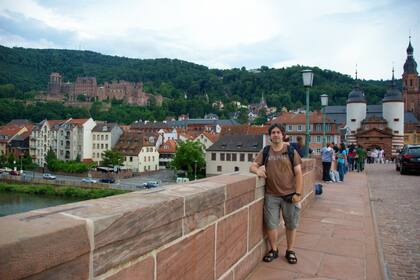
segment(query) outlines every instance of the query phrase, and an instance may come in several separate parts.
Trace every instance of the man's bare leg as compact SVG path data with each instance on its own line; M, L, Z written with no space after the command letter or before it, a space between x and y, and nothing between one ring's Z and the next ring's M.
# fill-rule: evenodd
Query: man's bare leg
M287 246L287 250L293 250L296 234L296 229L286 229L286 236Z
M278 235L278 229L274 229L268 230L267 228L267 233L268 239L271 249L276 250L278 249L277 245Z

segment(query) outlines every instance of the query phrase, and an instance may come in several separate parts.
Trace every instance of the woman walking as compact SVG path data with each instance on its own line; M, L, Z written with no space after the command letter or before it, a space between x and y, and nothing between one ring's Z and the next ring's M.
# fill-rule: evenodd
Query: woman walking
M344 143L341 143L340 146L339 150L337 154L337 158L338 170L340 178L340 181L344 181L344 177L347 159L347 151L346 147Z

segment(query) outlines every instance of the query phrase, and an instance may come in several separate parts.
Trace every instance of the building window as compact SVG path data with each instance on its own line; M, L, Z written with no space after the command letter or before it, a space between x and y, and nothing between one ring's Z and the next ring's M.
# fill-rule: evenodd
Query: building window
M248 162L252 162L253 160L253 154L252 153L248 153Z
M239 167L235 166L234 169L235 172L238 172L239 171Z
M232 153L232 161L237 161L237 154L236 153Z
M394 121L397 122L400 120L397 118L395 118Z
M231 161L231 154L230 153L226 153L226 161Z
M298 125L297 127L297 131L302 131L302 125Z
M225 161L225 153L221 153L220 155L220 159L221 161Z
M214 161L216 160L216 153L211 153L211 160Z
M101 135L101 140L104 140L104 135Z
M394 130L394 134L399 134L399 131L398 130Z
M105 140L108 140L108 135L105 135Z
M222 172L222 166L218 165L220 166L217 166L217 172Z
M245 154L244 153L240 153L240 161L243 161L241 162L245 161Z
M316 136L316 141L317 143L321 143L321 136Z
M101 147L102 150L104 148L104 144L102 142Z
M105 144L105 149L108 149L108 144Z
M132 162L133 161L133 157L131 155L130 157L130 162Z
M351 119L351 122L356 122L356 119Z

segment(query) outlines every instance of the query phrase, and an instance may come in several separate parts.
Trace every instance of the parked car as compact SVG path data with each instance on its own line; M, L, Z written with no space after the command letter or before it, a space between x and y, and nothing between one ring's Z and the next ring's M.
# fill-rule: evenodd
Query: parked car
M44 173L43 175L43 179L50 180L55 180L56 178L57 177L49 173Z
M83 178L81 181L81 182L86 183L98 183L98 180L97 179L89 178Z
M101 183L111 183L109 184L115 183L115 179L113 178L103 178L99 180Z
M420 172L420 145L404 145L403 149L399 153L396 158L396 170L401 172L401 174L405 174L409 171L411 171Z
M10 175L15 176L20 176L20 173L17 171L13 170L9 172Z

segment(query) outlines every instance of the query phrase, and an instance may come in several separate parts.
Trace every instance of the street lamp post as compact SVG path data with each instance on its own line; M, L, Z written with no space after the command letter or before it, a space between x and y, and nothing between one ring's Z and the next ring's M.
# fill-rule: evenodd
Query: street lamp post
M309 153L310 136L309 111L309 88L312 87L313 79L314 74L313 74L312 70L308 69L302 71L303 84L306 89L306 131L305 144L304 157L308 157Z
M321 102L323 118L323 147L325 147L326 143L326 123L325 107L328 106L328 95L324 94L323 94L319 97L321 97Z

